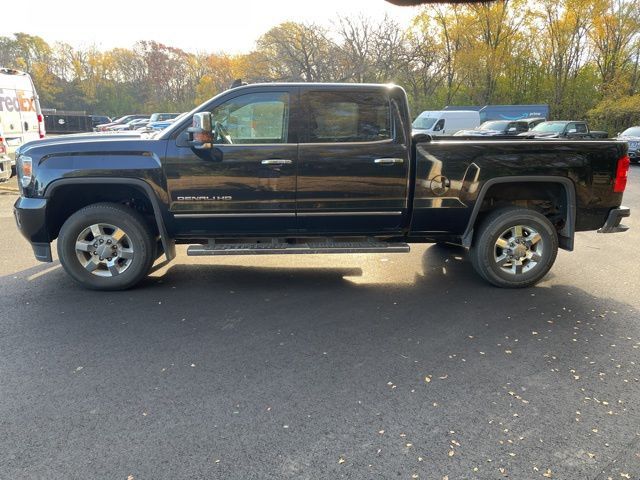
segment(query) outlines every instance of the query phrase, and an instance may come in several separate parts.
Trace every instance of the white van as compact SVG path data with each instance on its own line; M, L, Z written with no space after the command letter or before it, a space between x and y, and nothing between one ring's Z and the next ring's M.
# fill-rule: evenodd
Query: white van
M45 134L44 120L35 87L29 74L14 69L0 68L0 137L6 147L7 153L12 162L12 166L15 165L15 151L21 145L29 141L44 138Z
M428 134L432 136L451 136L460 130L473 129L480 125L480 114L478 111L466 110L454 111L456 110L445 110L443 111L424 111L417 117L413 123L413 134L421 133Z

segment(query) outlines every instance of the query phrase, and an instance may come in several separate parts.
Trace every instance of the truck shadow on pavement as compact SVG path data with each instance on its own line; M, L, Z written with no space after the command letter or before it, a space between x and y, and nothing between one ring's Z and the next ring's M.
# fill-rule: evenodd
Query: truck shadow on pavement
M535 289L502 290L487 285L475 275L461 250L431 246L424 251L419 265L393 258L368 263L350 259L341 269L321 266L277 267L257 258L258 266L174 264L133 291L110 293L90 292L75 286L59 268L48 272L38 266L2 280L14 301L2 343L2 355L23 351L32 342L40 353L31 360L33 371L20 367L21 381L14 396L45 398L40 390L28 391L30 377L58 385L61 409L45 426L25 417L19 427L27 432L48 428L64 430L70 444L82 444L85 431L61 425L68 416L81 416L88 425L98 420L83 411L98 406L113 416L98 427L105 439L121 436L131 421L145 438L142 443L106 445L107 440L91 440L106 462L143 458L152 447L157 455L172 455L164 442L167 424L182 432L182 447L203 472L213 472L211 456L236 459L235 463L215 465L217 478L286 478L336 478L343 475L338 457L378 479L420 473L420 478L465 477L478 464L485 478L495 478L502 467L513 478L533 478L531 469L552 470L554 478L602 478L640 469L631 447L636 440L638 384L637 357L640 333L633 307L547 279ZM182 466L178 458L164 474L179 473ZM153 469L140 470L135 477L154 477ZM30 276L30 290L41 292L34 298L23 287ZM30 455L47 460L46 454L35 447ZM4 445L7 456L17 448ZM419 455L430 462L416 462Z

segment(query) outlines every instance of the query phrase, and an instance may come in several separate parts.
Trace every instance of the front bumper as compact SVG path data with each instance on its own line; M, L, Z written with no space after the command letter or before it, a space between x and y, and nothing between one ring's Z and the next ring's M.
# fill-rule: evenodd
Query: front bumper
M621 207L615 208L610 211L606 221L605 225L598 230L598 233L615 233L628 231L629 227L621 224L622 219L630 216L630 208L622 206Z
M18 228L24 237L31 243L36 259L43 262L52 262L52 256L50 242L51 240L48 233L46 223L46 217L47 199L41 198L32 198L20 197L14 205L14 215Z

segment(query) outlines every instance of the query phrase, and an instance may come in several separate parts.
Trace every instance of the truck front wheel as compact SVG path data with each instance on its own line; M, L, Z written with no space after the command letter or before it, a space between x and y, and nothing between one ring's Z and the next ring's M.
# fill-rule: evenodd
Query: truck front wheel
M139 213L122 205L111 203L98 203L86 207L71 215L62 226L58 239L58 253L62 266L71 277L84 287L95 290L122 290L132 287L147 275L155 259L155 239L144 219Z
M546 275L555 261L558 249L558 236L553 224L544 216L536 211L515 207L507 207L491 213L482 221L475 236L473 245L470 250L470 257L472 264L481 277L494 285L505 288L522 288L534 285Z

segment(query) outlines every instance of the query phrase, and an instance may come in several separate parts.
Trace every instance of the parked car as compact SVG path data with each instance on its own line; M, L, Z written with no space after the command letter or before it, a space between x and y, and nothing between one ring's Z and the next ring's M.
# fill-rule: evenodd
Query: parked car
M591 131L587 123L583 121L545 121L537 125L530 131L518 135L529 138L552 139L556 138L579 139L603 139L608 138L608 133L603 131Z
M135 114L127 115L119 118L110 123L102 124L97 125L94 129L96 131L108 131L112 127L125 124L132 120L143 118L148 118L148 115Z
M0 68L0 130L3 134L4 146L6 151L5 155L10 158L12 166L15 165L15 153L19 146L32 140L44 138L46 132L44 118L35 87L29 74L15 69Z
M160 121L151 121L143 128L147 131L159 131L169 127L172 123L188 113L189 112L183 112L176 117L171 119Z
M480 124L480 115L478 111L452 110L443 110L441 111L424 111L415 119L412 125L414 134L427 134L431 136L438 136L453 135L460 130L477 128Z
M113 121L111 117L106 116L102 115L90 115L92 127L94 129L100 125L102 125L110 123Z
M628 154L631 161L636 163L640 163L640 125L635 127L631 127L618 134L616 138L617 140L621 140L627 142L629 150Z
M150 122L153 122L166 121L174 119L180 115L180 113L153 113L150 117Z
M529 131L534 126L546 120L542 118L533 118L531 119L527 119L514 121L502 120L484 122L482 125L472 130L462 130L454 134L454 136L510 136L517 135L521 133Z
M79 284L96 290L128 289L145 277L158 257L175 258L175 243L191 244L186 253L191 256L218 255L330 253L407 253L412 243L452 242L469 249L469 260L482 278L497 286L515 288L533 285L545 276L556 259L558 248L573 250L575 232L593 230L607 233L627 230L619 222L631 212L621 204L629 167L626 143L617 142L522 140L431 140L424 143L412 138L407 98L404 89L390 85L275 83L243 86L223 92L154 136L129 134L70 136L29 143L19 149L18 166L21 195L13 208L18 227L31 244L37 260L52 262L51 242L57 238L57 253L66 272Z
M126 123L112 126L107 128L108 131L116 131L135 130L138 128L146 126L149 122L149 118L136 118Z

